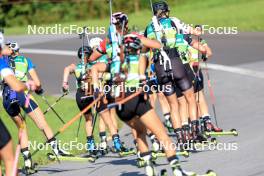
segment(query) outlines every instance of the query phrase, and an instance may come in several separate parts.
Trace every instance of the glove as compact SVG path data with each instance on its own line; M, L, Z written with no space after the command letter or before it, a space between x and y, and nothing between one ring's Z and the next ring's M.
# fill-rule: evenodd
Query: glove
M65 94L68 94L69 92L69 87L68 82L63 82L62 88L62 92Z
M207 56L204 54L202 54L202 59L205 63L208 59Z
M43 95L44 91L44 89L40 87L40 88L35 90L35 93L38 95Z

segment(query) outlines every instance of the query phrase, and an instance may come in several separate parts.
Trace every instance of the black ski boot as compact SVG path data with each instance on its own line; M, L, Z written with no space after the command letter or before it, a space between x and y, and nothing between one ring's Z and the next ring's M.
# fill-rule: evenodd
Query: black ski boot
M222 132L223 130L212 123L210 116L204 116L202 119L202 123L204 127L204 131L207 132L213 132L211 131L216 132Z
M108 152L107 140L106 133L104 132L100 132L99 134L101 141L99 145L101 155L106 155Z
M140 167L145 167L145 171L147 176L156 176L156 172L154 166L154 164L151 157L152 157L151 154L151 152L148 152L144 153L138 154L137 162L137 166Z
M53 151L55 155L64 156L73 156L73 155L66 151L65 151L59 147L58 143L57 142L56 138L52 138L50 139L49 139L48 143L50 144Z
M168 158L168 160L172 169L173 173L173 176L196 176L196 173L194 172L186 171L181 168L178 158L175 156Z
M23 166L22 170L25 175L30 175L36 173L37 171L36 166L37 168L37 164L32 162L31 154L28 149L28 147L26 148L21 149L21 152L23 156L24 160L24 168Z

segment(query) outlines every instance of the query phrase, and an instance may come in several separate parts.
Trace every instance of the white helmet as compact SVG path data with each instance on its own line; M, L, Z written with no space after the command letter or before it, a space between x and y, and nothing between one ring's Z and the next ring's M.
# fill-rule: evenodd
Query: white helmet
M0 34L0 47L3 48L4 46L4 37L1 31Z
M19 51L20 48L17 42L10 42L8 46L9 46L11 50L16 51L16 52Z
M90 39L90 47L93 48L99 46L102 41L104 41L102 39L98 37L93 37L95 38Z

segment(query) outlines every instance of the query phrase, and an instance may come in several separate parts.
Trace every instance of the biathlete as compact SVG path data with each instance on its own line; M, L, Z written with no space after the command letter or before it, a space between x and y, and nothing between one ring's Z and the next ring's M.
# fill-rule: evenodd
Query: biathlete
M154 60L155 70L157 77L158 83L161 87L164 86L170 86L170 89L163 92L167 99L169 103L171 111L171 118L173 127L178 141L181 141L182 137L181 129L182 125L179 111L178 104L175 87L178 87L182 92L187 101L188 105L188 112L191 120L192 126L192 134L193 138L197 138L198 127L196 123L197 117L197 107L193 87L189 79L185 69L181 61L179 53L176 46L177 42L177 38L178 34L183 33L189 34L200 35L201 33L193 28L185 24L178 19L173 17L168 16L170 11L167 3L163 1L159 1L154 3L152 7L154 14L157 18L157 22L163 30L159 32L161 33L156 32L153 20L147 27L144 35L150 39L154 39L161 38L161 43L162 41L164 51L170 60L164 64L164 57L159 50L154 52ZM199 48L200 51L205 52L206 51Z
M7 85L13 90L17 92L22 92L26 90L29 91L33 91L37 88L36 87L35 83L31 80L27 80L25 84L18 80L16 78L13 72L6 63L5 60L6 57L11 54L10 50L5 47L4 42L4 37L2 33L0 31L0 75L3 80L5 83ZM9 176L13 174L13 172L17 172L16 170L14 171L15 166L14 165L14 159L15 159L13 151L13 147L10 133L8 131L2 120L0 118L0 175L2 175L1 162L2 159L4 161L5 169L5 175Z
M27 115L32 119L40 130L42 130L45 136L48 140L53 150L56 155L61 155L66 156L70 154L62 149L58 146L57 139L53 138L53 134L52 130L49 126L41 110L31 94L27 91L23 92L18 92L13 90L9 85L4 82L3 87L3 105L5 110L12 119L16 124L18 128L23 125L24 127L21 133L20 143L21 147L21 152L24 159L24 170L27 174L35 172L34 165L32 161L31 154L28 147L29 143L28 138L27 129L24 116L22 116L20 108L22 108ZM30 59L24 56L19 54L19 47L17 42L12 42L7 44L9 50L11 54L9 57L5 57L4 60L14 72L17 79L23 82L28 82L28 74L35 83L37 87L35 91L36 94L40 95L44 92L41 86L41 83L35 69L35 66ZM27 97L29 98L29 102L28 107L25 106Z
M204 77L202 71L200 67L200 62L203 61L205 62L212 57L212 51L206 40L200 37L196 37L198 38L191 39L195 42L199 42L199 44L207 50L206 54L200 54L198 50L192 47L191 46L189 50L190 52L190 67L192 68L194 81L194 88L195 90L199 113L199 118L201 129L201 131L208 131L208 132L212 131L219 132L223 131L223 130L212 123L210 114L209 113L208 106L204 92ZM202 27L201 25L197 25L195 26L196 30L203 32L202 31Z

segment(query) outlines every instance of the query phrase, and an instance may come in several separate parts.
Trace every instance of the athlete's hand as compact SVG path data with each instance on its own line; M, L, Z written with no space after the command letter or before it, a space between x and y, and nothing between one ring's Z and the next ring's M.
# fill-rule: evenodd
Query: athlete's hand
M207 56L204 54L202 54L202 59L205 63L208 59Z
M34 91L38 88L37 87L34 81L33 80L29 80L25 83L27 88L29 91Z
M38 95L43 95L44 93L44 89L41 87L39 87L39 88L35 90L35 93Z
M62 88L62 92L65 94L68 94L69 92L69 86L68 82L63 82Z

